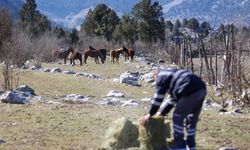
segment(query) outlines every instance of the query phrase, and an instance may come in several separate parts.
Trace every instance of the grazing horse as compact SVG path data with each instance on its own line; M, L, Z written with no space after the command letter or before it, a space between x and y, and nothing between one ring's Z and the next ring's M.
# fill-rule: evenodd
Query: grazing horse
M120 54L124 54L125 56L125 52L123 48L119 48L121 49L112 50L110 51L110 55L111 63L113 63L114 65L115 61L116 59L116 63L119 63L119 58Z
M62 48L59 50L57 50L53 52L53 56L59 58L60 59L64 59L64 64L66 64L66 61L70 53L74 51L72 47L70 47L66 50L62 49Z
M90 49L86 50L84 50L84 63L88 63L86 62L88 57L90 57L94 58L94 60L96 64L100 64L98 57L99 58L100 57L102 63L104 63L105 60L104 59L105 55L104 57L103 54L100 50L97 50L92 47Z
M82 65L82 53L73 51L72 53L71 51L68 57L70 60L70 64L75 65L75 64L74 60L77 59L79 59L81 67Z
M125 61L129 60L129 56L131 60L132 62L135 54L135 50L132 48L127 49L124 45L123 47L122 47L125 54Z
M96 49L91 46L89 46L89 49L92 50L97 50L101 52L103 57L104 61L106 61L107 54L107 50L105 49ZM100 59L102 59L101 57Z

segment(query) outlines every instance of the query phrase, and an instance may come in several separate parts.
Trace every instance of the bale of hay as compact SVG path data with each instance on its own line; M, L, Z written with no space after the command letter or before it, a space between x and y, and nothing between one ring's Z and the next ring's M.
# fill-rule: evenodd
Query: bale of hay
M167 149L168 147L167 142L167 138L170 138L170 126L169 122L165 122L164 119L164 117L153 117L144 125L139 125L139 133L140 149L145 150L160 150Z
M104 143L101 148L106 149L126 149L132 147L139 147L138 135L139 135L138 131L138 127L132 123L132 122L127 119L123 117L124 118L120 118L113 122L109 129L108 129L106 137Z

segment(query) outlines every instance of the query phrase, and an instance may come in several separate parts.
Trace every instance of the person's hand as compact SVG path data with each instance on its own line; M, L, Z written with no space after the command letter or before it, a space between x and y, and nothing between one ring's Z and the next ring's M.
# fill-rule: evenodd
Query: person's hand
M158 112L157 111L156 116L161 117L165 116L160 112Z
M139 121L141 125L145 125L146 121L147 123L151 117L151 116L152 115L148 114L144 116L139 119Z

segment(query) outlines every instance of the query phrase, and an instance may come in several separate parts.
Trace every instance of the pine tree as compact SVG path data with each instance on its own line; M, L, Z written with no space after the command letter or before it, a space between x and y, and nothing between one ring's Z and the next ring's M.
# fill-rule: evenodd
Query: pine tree
M165 35L165 21L164 23L162 8L158 1L156 1L153 3L152 4L151 0L142 0L142 1L138 3L133 7L132 12L133 15L137 21L138 25L138 33L139 39L145 42L151 42L149 43L155 42L158 40L164 41Z
M50 22L45 15L41 14L37 9L36 11L37 6L35 0L26 0L26 3L25 3L20 11L20 18L19 23L21 27L23 30L28 32L33 36L37 36L43 33L48 30L51 30L51 24Z
M111 40L112 39L112 35L114 31L116 26L119 22L119 18L115 12L114 10L110 9L107 5L103 4L98 4L93 11L91 9L88 13L85 20L82 24L81 27L83 28L80 30L84 30L87 34L91 35L102 36L106 38L107 40Z
M209 23L205 21L201 23L200 28L200 32L202 36L203 37L207 37L211 29L212 29Z
M134 42L138 39L137 34L136 22L134 18L133 17L128 15L126 15L122 16L122 17L119 25L117 25L113 35L115 37L116 41L121 41L119 42L124 41L131 43L129 44L134 44Z
M166 23L166 28L170 30L171 33L173 30L173 26L174 26L172 22L169 20L167 21L166 21L165 25Z
M191 18L188 22L188 27L194 31L197 32L199 31L199 23L197 19L195 18Z
M73 28L72 31L69 36L70 40L70 45L72 46L76 46L77 42L79 41L78 32L76 28Z
M181 36L182 33L180 31L181 26L182 26L180 21L181 20L177 19L173 27L173 32L172 33L174 37Z
M66 36L66 32L62 29L64 28L59 27L55 27L57 28L54 28L53 32L57 37L58 39L62 38Z

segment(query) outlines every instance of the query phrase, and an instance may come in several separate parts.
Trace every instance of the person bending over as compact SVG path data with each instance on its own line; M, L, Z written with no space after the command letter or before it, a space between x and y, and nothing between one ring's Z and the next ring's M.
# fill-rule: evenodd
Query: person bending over
M174 139L172 145L170 145L169 150L185 150L188 146L190 150L196 150L196 144L195 139L196 127L198 120L206 94L206 86L204 82L197 76L188 70L182 69L174 69L168 68L166 69L158 70L155 75L156 84L155 87L156 91L154 95L154 100L153 100L148 114L140 118L140 123L143 125L154 115L158 112L160 115L164 116L169 113L172 108L175 107L172 118L173 124L173 135ZM166 93L170 94L165 103L161 106L162 102L165 97ZM183 138L186 134L186 140ZM185 135L184 129L187 131Z

